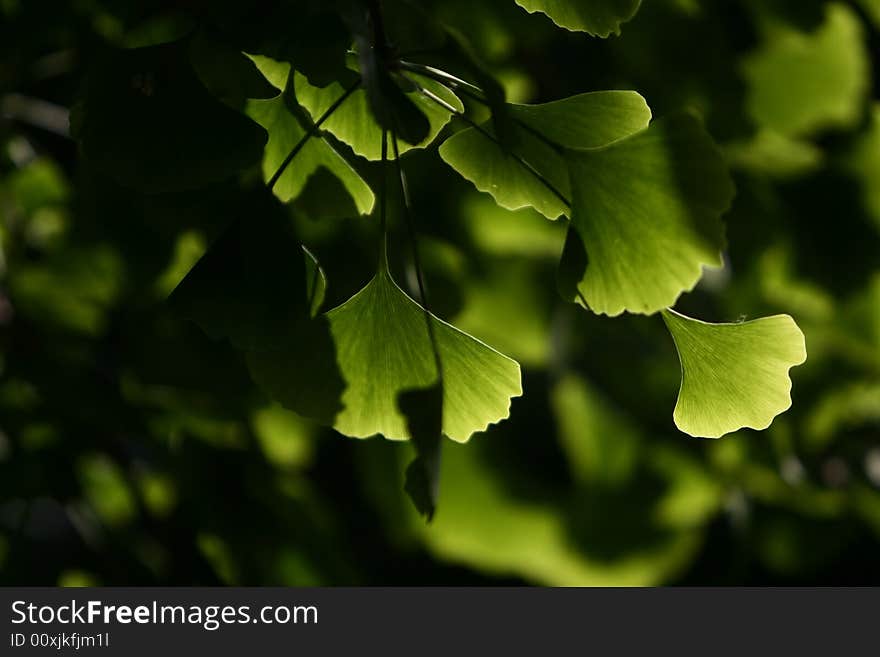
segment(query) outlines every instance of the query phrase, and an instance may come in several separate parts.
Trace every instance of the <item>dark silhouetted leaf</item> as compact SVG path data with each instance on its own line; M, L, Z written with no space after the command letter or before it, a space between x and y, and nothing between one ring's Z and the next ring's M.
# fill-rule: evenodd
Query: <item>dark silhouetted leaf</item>
M428 388L405 390L398 394L398 408L405 418L407 427L417 455L407 468L404 487L417 509L430 523L435 513L439 494L442 439L443 393L442 381Z
M89 72L83 96L71 119L73 133L80 143L83 154L103 172L126 186L149 193L176 191L201 187L232 176L258 161L266 141L266 132L250 120L214 99L203 86L190 66L186 41L139 49L105 51L96 58Z

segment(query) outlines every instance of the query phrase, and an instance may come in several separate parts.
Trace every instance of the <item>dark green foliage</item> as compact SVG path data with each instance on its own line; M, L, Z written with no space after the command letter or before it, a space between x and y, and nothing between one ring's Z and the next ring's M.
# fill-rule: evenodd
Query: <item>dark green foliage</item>
M104 173L126 186L149 193L169 192L202 187L229 177L258 160L266 140L265 132L250 120L218 102L203 87L190 65L185 41L129 50L106 50L97 55L96 63L89 71L82 99L73 111L71 127L85 157Z
M863 584L880 582L880 234L876 4L866 1L638 0L233 0L184 2L12 0L0 3L0 583L41 584ZM406 173L407 193L398 194L395 158ZM659 318L627 314L662 310L675 342ZM430 297L432 315L414 301Z
M435 513L439 494L442 438L442 383L423 389L415 389L402 392L398 397L398 403L400 410L406 417L409 432L417 455L406 468L404 487L418 510L422 514L430 521Z

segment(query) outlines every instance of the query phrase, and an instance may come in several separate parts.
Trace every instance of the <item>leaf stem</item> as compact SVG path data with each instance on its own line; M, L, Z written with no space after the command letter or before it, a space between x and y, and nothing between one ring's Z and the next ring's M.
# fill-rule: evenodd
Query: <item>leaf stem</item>
M451 105L417 83L413 81L423 95L448 111L498 146L503 148L503 144L493 135L482 126L471 119ZM571 209L572 205L565 195L531 164L515 153L507 151L507 154L511 157L532 175L542 184L568 208Z
M399 62L401 69L417 74L420 74L463 94L474 100L483 104L488 105L488 101L484 98L484 92L477 86L439 69L430 66L402 60Z
M391 58L390 53L391 49L385 31L381 0L367 0L367 10L372 28L373 32L373 40L372 45L379 53L379 60L387 64Z
M321 116L312 125L303 137L296 144L267 183L268 189L272 190L285 170L296 156L308 142L308 141L318 133L322 124L330 118L335 112L361 85L361 80L359 77L351 86L347 88L341 96L335 100Z
M418 241L411 206L407 183L400 159L397 138L394 134L392 140L393 152L398 175L403 203L404 214L412 249L414 265L420 299L437 371L438 381L442 381L443 373L438 343L436 337L426 290L418 245Z
M380 249L379 268L388 271L389 267L387 249L388 236L387 217L387 171L388 167L387 138L387 131L383 129L381 143L381 175L380 198Z
M485 93L478 86L436 68L406 61L400 61L401 68L410 72L425 76L445 86L451 90L459 93L491 109L491 104L485 97ZM519 127L525 130L558 152L562 153L562 148L539 131L520 119L513 116L512 121Z

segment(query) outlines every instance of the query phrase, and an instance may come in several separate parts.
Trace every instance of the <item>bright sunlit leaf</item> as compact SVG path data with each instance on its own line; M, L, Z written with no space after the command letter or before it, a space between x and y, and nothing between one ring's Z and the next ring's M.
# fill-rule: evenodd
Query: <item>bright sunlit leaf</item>
M538 12L544 13L559 26L568 30L586 32L592 35L602 37L620 33L620 26L632 18L639 9L642 0L515 0L519 5L531 13Z
M302 147L285 169L273 188L274 193L284 202L292 201L303 192L310 178L323 168L337 178L351 198L359 214L369 214L372 210L375 200L372 190L348 162L328 143L319 135L313 135ZM273 98L265 100L252 99L247 103L246 113L268 131L269 136L264 153L262 166L265 181L269 182L291 152L307 134L306 116L296 116L297 109L282 93ZM286 88L291 69L289 63L276 61L268 57L253 55L251 59L262 74L273 86L283 92Z
M725 240L721 216L730 204L735 190L720 153L698 120L689 115L676 115L656 121L646 130L598 149L570 150L565 154L571 173L573 203L572 228L578 235L570 235L560 269L562 293L599 313L615 316L623 312L651 314L674 304L680 293L692 289L702 275L703 265L720 266Z
M806 361L805 338L791 316L780 315L739 323L709 324L667 309L662 316L673 337L680 359L682 371L681 387L673 418L681 431L696 437L717 438L742 428L766 429L776 416L791 406L789 369Z
M399 288L383 267L368 285L345 303L326 314L337 353L337 361L346 386L342 397L343 409L334 420L334 427L343 434L355 437L367 437L380 433L391 440L411 438L406 420L398 405L398 397L403 391L427 387L436 382L437 374L423 309ZM521 395L520 369L517 363L474 338L431 315L443 369L442 431L454 441L466 442L473 433L483 431L490 425L508 417L512 398Z
M308 140L284 171L273 188L274 193L284 202L290 201L301 194L311 176L323 167L338 178L352 199L360 214L370 214L375 200L372 190L347 161L319 136L314 136ZM288 108L282 94L273 99L248 101L247 114L267 130L269 137L265 150L262 164L264 180L269 181L293 149L307 133L300 121Z
M341 141L349 145L354 152L370 160L381 160L382 130L371 113L365 89L356 90L321 126ZM318 120L345 91L347 85L338 82L322 87L312 86L302 74L295 72L293 83L296 99L309 113L313 120ZM401 154L415 148L423 148L429 145L449 121L451 113L433 101L422 95L417 89L409 90L406 95L427 118L430 125L427 137L415 145L402 142L398 146ZM459 99L450 91L436 82L416 75L411 75L419 86L426 89L459 111L464 109Z
M456 133L440 147L441 157L479 190L491 194L498 204L511 210L532 206L551 220L570 211L564 200L571 196L565 160L560 153L560 148L593 148L606 145L647 127L651 117L650 109L638 93L627 91L608 91L582 94L539 105L511 104L507 106L511 118L515 120L512 139L506 150L491 138L472 128ZM536 176L535 171L560 193L553 191ZM488 122L481 127L492 135L492 125Z

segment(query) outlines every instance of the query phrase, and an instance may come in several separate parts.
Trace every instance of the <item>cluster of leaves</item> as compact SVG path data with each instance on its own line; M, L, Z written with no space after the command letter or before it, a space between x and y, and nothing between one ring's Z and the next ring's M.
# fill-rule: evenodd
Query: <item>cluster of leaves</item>
M93 67L71 126L86 159L120 184L153 194L199 189L228 178L260 158L266 185L282 203L300 199L316 171L329 171L359 214L376 207L373 189L329 139L339 140L364 159L381 161L381 231L387 231L388 167L410 149L430 146L453 116L471 125L444 141L439 153L448 164L507 209L533 207L550 219L571 218L559 268L559 288L564 297L600 314L659 313L696 285L705 266L721 267L725 238L721 218L735 194L722 157L696 117L676 114L654 122L645 100L635 92L592 92L538 105L515 104L440 69L402 59L406 39L423 32L423 49L451 52L472 69L480 67L453 33L406 3L353 2L298 6L295 20L337 47L304 51L296 35L271 30L231 44L218 40L206 26L173 42L110 53ZM244 350L253 378L283 405L354 437L410 438L409 424L425 424L405 411L440 404L426 412L441 423L424 427L426 450L444 435L460 442L509 415L510 399L521 394L518 364L429 314L426 298L415 303L392 279L383 236L377 276L360 292L333 310L318 314L325 277L315 261L290 259L299 250L267 209L236 219L174 291L171 303L211 335ZM664 310L682 362L682 388L674 415L677 426L691 435L717 437L745 426L762 429L790 405L788 370L806 359L803 337L789 317L713 326ZM563 27L607 36L635 14L638 2L531 2L525 9L543 11ZM223 5L202 18L221 35L230 20L246 21ZM491 117L481 124L468 117L459 95L488 108ZM436 387L440 392L403 408L400 395ZM418 210L403 199L403 214L409 223ZM210 94L215 87L235 90L218 99ZM490 90L501 85L482 73ZM401 188L406 196L404 173L398 162Z
M877 114L868 103L870 62L863 42L872 8L833 3L661 2L499 0L480 8L453 0L425 4L340 2L210 3L151 22L123 15L137 30L115 30L110 13L84 13L102 32L70 117L79 152L74 186L52 161L24 156L4 186L21 219L4 224L5 284L15 313L5 366L3 430L14 437L16 474L5 481L16 497L37 497L51 458L75 463L75 472L50 488L50 499L84 499L117 541L144 524L170 531L168 545L198 544L198 572L228 581L308 580L307 572L344 582L351 553L334 561L321 546L352 543L320 498L364 497L340 525L367 507L401 546L414 538L437 558L546 583L652 583L666 580L694 560L708 527L728 515L742 518L742 499L836 523L848 508L876 523L876 492L785 488L803 469L830 459L824 447L841 427L876 422L876 291L855 266L848 301L801 280L812 250L771 223L791 197L832 208L808 183L828 171L864 186L864 205L876 216ZM304 416L352 437L412 438L419 457L406 468L406 489L429 516L440 495L440 516L428 529L401 521L410 514L386 493L405 468L395 451L351 444L331 462L356 459L355 484L313 487L332 468L314 469L316 429ZM699 456L666 436L676 379L674 344L682 366L674 423L688 435L717 437L747 427L762 429L791 404L788 369L805 361L804 337L788 315L710 324L690 317L727 319L782 310L796 315L810 339L811 361L803 389L817 403L771 429L769 446L744 432ZM260 567L241 531L225 532L223 516L238 510L255 534L276 527L272 566ZM791 523L755 541L766 564L787 566L801 526ZM521 73L531 53L564 47L557 70ZM843 356L858 373L820 398L813 395ZM719 53L699 62L669 46L677 32L701 35L697 51ZM441 434L459 443L507 417L521 390L510 421L465 448L447 444L438 491ZM752 41L729 44L731 16L749 26ZM147 541L131 560L158 573ZM242 507L213 505L199 485L220 500L241 491ZM813 437L808 455L791 456L801 431ZM59 436L92 433L95 439L58 448ZM528 105L528 79L552 102ZM858 245L868 255L877 235L869 222ZM130 437L155 435L146 454ZM482 195L441 171L445 163ZM64 398L73 388L89 394L74 404ZM852 256L871 273L877 258ZM590 73L582 62L609 62Z

